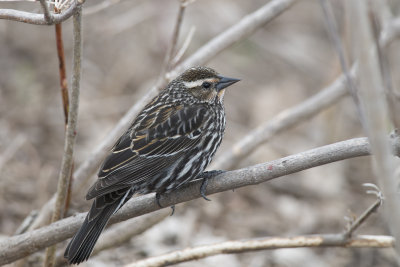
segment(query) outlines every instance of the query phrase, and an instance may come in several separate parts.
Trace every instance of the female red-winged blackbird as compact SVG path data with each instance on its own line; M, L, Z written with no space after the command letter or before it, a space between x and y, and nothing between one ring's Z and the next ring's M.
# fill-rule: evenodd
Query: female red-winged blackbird
M111 216L128 201L133 194L144 194L156 192L156 196L176 189L189 181L199 177L211 160L222 140L225 127L225 116L223 102L225 88L240 80L221 76L212 69L204 67L196 67L186 71L174 80L142 110L125 134L121 136L104 162L98 174L99 179L89 190L86 196L87 200L94 198L92 206L84 222L67 247L64 256L70 264L78 264L88 259L98 238ZM205 187L202 186L201 193L204 198Z

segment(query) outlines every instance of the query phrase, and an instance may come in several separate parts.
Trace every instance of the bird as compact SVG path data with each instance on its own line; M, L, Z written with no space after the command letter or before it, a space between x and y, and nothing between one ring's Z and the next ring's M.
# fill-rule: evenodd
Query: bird
M86 200L94 199L91 207L81 227L73 237L66 248L64 255L69 264L78 264L88 259L101 233L107 224L111 216L123 206L133 195L156 193L156 201L160 207L159 199L161 195L176 190L188 182L200 177L204 178L200 191L202 196L206 199L205 192L208 178L212 172L204 172L221 143L224 134L226 121L224 107L224 94L227 87L239 81L239 79L222 76L210 67L193 67L188 69L171 82L154 98L145 106L127 130L117 141L105 159L98 173L98 180L91 186L86 196Z

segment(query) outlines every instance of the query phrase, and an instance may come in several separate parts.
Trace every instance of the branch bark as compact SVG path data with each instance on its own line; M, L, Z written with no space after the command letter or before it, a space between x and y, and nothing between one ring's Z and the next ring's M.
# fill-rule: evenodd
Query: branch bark
M360 235L353 238L347 239L341 234L326 234L322 235L311 235L290 237L286 238L282 237L269 237L253 239L241 241L230 241L209 245L200 246L177 251L169 253L159 256L153 257L124 266L127 267L152 267L167 266L184 262L201 259L207 257L215 255L224 254L241 253L253 251L283 248L314 247L350 247L355 248L376 247L381 248L394 247L395 241L393 237L389 236Z
M370 147L367 138L356 138L332 144L317 148L276 160L233 171L228 171L209 179L207 190L208 195L268 181L275 178L318 166L350 158L369 155L370 153ZM70 237L77 231L84 219L86 213L81 213L74 216L61 220L39 229L16 236L11 237L0 241L0 265L9 263L49 246L53 245ZM133 198L124 205L110 220L110 224L152 212L160 209L155 200L154 193ZM199 188L202 182L201 180L196 180L181 189L162 196L160 200L162 206L167 207L201 197ZM395 132L392 136L392 147L397 156L399 156L400 150L400 136Z

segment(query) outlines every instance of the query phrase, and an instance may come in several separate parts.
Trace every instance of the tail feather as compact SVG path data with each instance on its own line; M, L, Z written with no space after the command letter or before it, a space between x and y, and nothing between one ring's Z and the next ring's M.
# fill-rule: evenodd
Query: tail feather
M65 250L64 257L67 259L69 264L78 264L88 259L91 254L98 239L108 222L111 216L129 199L133 192L132 190L126 190L124 194L110 202L107 203L101 207L96 207L96 201L99 200L101 204L105 201L102 199L96 199L93 204L81 227L72 239Z
M65 252L64 257L67 258L69 264L78 264L88 259L101 233L104 229L111 216L116 210L118 203L111 205L104 208L97 217L89 221L90 215L90 211L87 215L83 224L79 230L75 235L68 245ZM92 209L95 208L93 204Z

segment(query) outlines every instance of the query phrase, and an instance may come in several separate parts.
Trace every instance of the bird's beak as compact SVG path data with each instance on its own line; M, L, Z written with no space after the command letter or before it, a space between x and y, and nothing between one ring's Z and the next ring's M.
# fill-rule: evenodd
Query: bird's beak
M220 80L217 84L216 87L218 91L220 91L225 88L239 81L240 81L240 79L232 78L227 77L219 76Z

